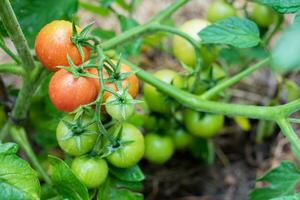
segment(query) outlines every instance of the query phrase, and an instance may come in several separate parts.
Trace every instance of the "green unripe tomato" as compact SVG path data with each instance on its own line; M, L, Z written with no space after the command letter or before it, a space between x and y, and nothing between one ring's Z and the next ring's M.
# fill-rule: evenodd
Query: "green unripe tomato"
M277 14L272 9L272 8L259 4L255 4L251 13L251 19L253 19L256 23L258 26L263 27L267 27L275 22L277 18Z
M145 136L145 158L150 162L156 164L163 164L169 160L172 156L174 152L174 145L171 137L167 136L161 136L157 134L153 133L150 133Z
M171 136L173 140L176 150L177 149L181 150L187 148L192 142L192 136L182 129L178 129L180 130L173 130L175 131L171 133Z
M208 6L207 15L207 19L211 22L215 22L220 20L225 19L232 16L236 16L236 9L231 5L227 3L222 0L216 0L216 1L212 3Z
M120 139L120 143L121 147L108 156L107 159L111 164L119 168L128 168L133 166L139 162L142 158L144 154L144 138L142 134L139 129L132 125L128 123L123 123L122 126L121 134ZM112 134L116 132L116 128L120 129L120 125L118 125L113 127L108 130L109 133ZM131 143L127 143L125 142L130 142Z
M211 137L215 135L223 128L224 124L224 115L206 114L187 109L184 112L184 123L188 131L194 135L195 136L200 137L207 138Z
M160 92L154 87L149 84L145 83L144 86L144 97L147 104L152 111L160 113L169 113L171 108L170 103L171 102L166 102L166 95L165 95ZM184 79L180 76L179 76L177 72L168 69L164 69L158 71L154 73L154 76L162 81L167 83L172 85L174 80L174 86L182 88L184 85Z
M76 157L73 161L71 165L71 168L73 172L79 179L88 189L97 188L106 180L108 173L108 166L105 160L97 157L91 157L86 155L84 156Z
M117 120L119 121L123 121L127 119L131 116L132 116L135 110L134 105L128 101L133 100L133 99L130 94L126 94L126 96L124 97L119 97L115 95L110 95L110 96L106 101L105 107L107 112L112 118Z
M173 52L176 58L185 64L191 67L194 67L196 62L196 58L194 49L192 45L187 41L183 38L179 36L175 36L174 35L172 44L173 48ZM199 32L203 29L210 24L208 21L201 19L193 19L188 21L187 21L182 25L179 28L179 29L193 38L198 41L200 41L200 37L198 35Z
M59 145L62 150L71 155L75 156L79 156L88 153L93 147L96 141L97 137L97 126L95 123L88 126L89 127L84 127L85 125L90 123L93 120L89 117L84 116L82 119L82 124L80 125L74 125L73 128L68 127L64 122L65 121L68 123L76 123L73 121L74 117L73 115L66 115L59 123L57 127L56 133L56 137Z

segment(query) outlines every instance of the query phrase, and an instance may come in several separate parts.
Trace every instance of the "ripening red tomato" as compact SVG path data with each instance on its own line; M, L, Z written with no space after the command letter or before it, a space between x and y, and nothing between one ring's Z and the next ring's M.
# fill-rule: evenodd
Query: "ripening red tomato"
M57 70L56 66L69 66L67 58L67 54L71 57L75 65L80 65L82 61L80 54L76 46L72 43L71 39L72 33L72 23L67 21L61 20L55 20L48 24L43 27L38 34L35 41L35 47L36 55L42 64L51 71L55 71ZM86 61L89 57L90 53L90 49L87 47L83 47L84 55ZM76 31L80 32L81 30L78 26Z
M87 104L95 100L97 96L98 92L94 82L92 78L85 77L81 76L82 77L75 78L73 74L63 69L58 70L51 79L49 85L49 96L53 104L57 109L65 112L69 112L73 111L81 105Z
M136 75L134 74L131 75L123 79L121 78L123 77L113 77L116 79L122 81L122 87L125 89L128 84L129 86L128 91L131 96L131 97L135 98L137 96L139 88L139 81ZM120 67L121 68L120 71L122 73L132 72L131 68L125 65L126 64L121 64ZM115 91L117 91L117 89L116 85L112 82L110 83L106 82L105 84L109 87ZM100 87L98 79L93 79L98 91L100 90ZM96 69L95 68L90 70L90 74L91 73L95 75L98 76L98 73ZM103 75L104 79L107 79L109 76L105 69L104 71L103 69ZM105 92L104 95L104 101L112 94L108 92ZM115 63L117 62L113 60L114 64Z

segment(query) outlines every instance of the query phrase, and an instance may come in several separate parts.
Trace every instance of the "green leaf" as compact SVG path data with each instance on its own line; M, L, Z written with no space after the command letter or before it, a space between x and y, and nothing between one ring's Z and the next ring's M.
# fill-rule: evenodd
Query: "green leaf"
M256 24L248 19L243 19L236 17L229 17L229 18L217 22L213 24L208 26L199 33L198 33L202 40L201 42L207 44L226 44L234 46L240 48L247 48L255 46L260 42L260 37L259 30Z
M257 180L257 181L262 182L266 182L270 184L266 186L259 188L254 188L249 195L250 200L259 200L264 199L268 200L269 199L283 197L288 195L292 195L295 191L295 188L297 184L300 180L300 172L295 164L289 161L282 161L280 165L266 173L266 174Z
M89 200L89 194L87 189L77 178L73 173L69 167L65 162L58 158L53 156L49 156L49 158L52 168L52 175L51 177L54 185L57 189L59 193L64 199L81 200Z
M12 0L12 6L15 12L20 24L23 31L31 47L33 47L34 41L37 34L40 29L46 24L54 20L60 19L71 20L73 15L77 12L78 6L78 0L63 0L65 1L57 0L42 0L44 1L36 0Z
M145 177L142 171L138 165L136 165L130 168L126 168L124 169L113 167L115 166L110 166L110 173L114 175L117 178L123 181L137 181L135 182L141 181L145 179Z
M0 144L0 154L16 154L18 150L18 145L14 143L6 143L4 144Z
M126 43L123 47L118 49L121 54L126 57L133 55L137 55L140 51L141 46L143 41L142 38L135 38L135 39L128 43ZM137 21L132 18L127 18L124 16L120 15L119 18L119 22L121 27L121 31L124 32L133 28L139 25Z
M272 66L274 70L275 70L282 73L282 72L286 72L291 71L297 69L299 69L300 63L300 58L298 54L300 50L300 26L292 26L283 32L282 34L275 45L272 51L273 61L274 65Z
M198 139L194 139L193 143L192 143L190 151L194 157L207 164L212 164L214 161L215 154L213 142L211 140L207 139L197 138Z
M258 0L257 2L265 5L270 6L275 10L280 13L294 13L298 11L300 7L300 0Z
M112 38L116 36L116 33L115 32L111 30L107 30L102 28L96 28L92 30L91 34L100 38L104 40L107 40Z
M0 157L0 199L17 199L32 200L39 199L40 191L40 186L37 173L33 170L27 162L16 155L15 154L17 150L17 145L10 143L5 144L0 144L0 152L1 150Z
M121 181L111 177L108 177L104 184L100 187L97 197L97 200L106 200L110 199L117 200L143 200L143 195L140 193L138 193L130 190L140 190L142 185L138 182L131 182Z

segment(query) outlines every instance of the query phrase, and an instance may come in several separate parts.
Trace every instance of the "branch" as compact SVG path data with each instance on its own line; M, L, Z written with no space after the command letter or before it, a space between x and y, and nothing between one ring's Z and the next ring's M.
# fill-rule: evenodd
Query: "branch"
M261 68L267 63L270 61L270 58L266 58L260 62L250 67L236 75L225 81L212 88L204 93L200 96L203 99L210 99L221 92L233 85L240 81L243 78L247 76L257 70Z
M18 75L22 75L22 77L25 73L24 69L20 66L13 63L6 63L4 64L0 64L0 74L1 72L5 73L9 73Z
M25 71L30 72L35 66L35 64L32 56L31 55L26 39L23 33L15 15L12 8L10 3L9 0L0 0L0 16L2 20L3 24L9 35L11 39L14 44L23 64L23 67L27 70Z
M126 64L134 70L132 71L137 71L137 76L142 80L151 85L155 87L160 91L173 98L185 106L195 110L206 112L231 116L243 116L249 118L269 120L275 120L285 115L290 107L287 103L288 107L284 108L280 106L261 106L247 105L227 103L211 101L202 99L198 96L182 90L178 89L173 86L166 83L158 79L151 74L147 72L126 60L122 58L122 63ZM292 106L297 102L291 102ZM300 101L296 104L300 105Z
M285 135L288 140L292 145L295 148L300 152L300 141L297 135L294 131L291 125L286 119L282 118L282 119L277 120L277 123L281 129L283 134Z
M2 48L4 52L12 58L17 64L21 64L21 62L19 58L5 45L4 41L0 40L0 48Z

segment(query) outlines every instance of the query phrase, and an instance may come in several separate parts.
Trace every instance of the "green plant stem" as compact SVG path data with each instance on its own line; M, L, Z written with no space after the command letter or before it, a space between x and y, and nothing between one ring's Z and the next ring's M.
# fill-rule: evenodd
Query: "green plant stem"
M123 59L122 62L130 67L135 71L137 71L137 76L142 80L157 88L157 89L180 102L185 106L195 110L231 116L243 116L249 118L269 120L276 121L277 119L286 117L293 112L299 110L300 106L300 100L297 100L284 105L278 106L261 106L247 105L237 104L218 102L206 100L201 99L199 96L191 94L185 91L176 88L166 83L161 81L156 78L151 74L141 69L128 61Z
M210 89L201 95L201 99L210 99L221 92L233 85L240 81L243 78L247 76L257 70L261 68L270 61L270 58L267 58L265 59L241 72L227 80Z
M79 1L79 7L84 9L95 14L102 16L107 16L109 13L110 12L106 9L99 6L96 6L89 3L83 1Z
M48 175L44 170L39 163L38 159L36 158L35 154L32 149L27 138L24 128L20 127L13 126L10 128L10 132L12 137L23 149L26 153L35 169L39 172L47 184L52 185L52 182Z
M140 36L141 35L149 32L153 26L158 24L163 20L168 17L179 8L184 4L188 2L188 0L177 0L176 2L169 6L165 9L161 11L152 18L146 23L142 25L133 28L127 31L126 31L118 36L111 39L103 42L101 46L104 51L114 48L116 46Z
M281 129L282 133L285 135L288 140L293 146L295 148L299 151L300 151L300 141L297 135L294 131L291 125L286 119L282 118L278 120L277 119L277 123Z
M13 59L17 64L21 64L21 62L19 58L5 45L4 41L0 40L0 48L4 50L3 51Z
M23 66L26 70L29 73L35 66L35 64L32 56L31 55L26 39L23 33L11 6L9 0L0 0L0 17L2 20L3 24L16 48L17 51L21 59Z
M173 13L183 5L189 1L187 0L177 0L177 1L169 6L158 13L148 21L151 23L152 22L160 22L172 15L172 13Z
M25 74L24 69L20 66L19 66L14 63L6 63L4 64L0 64L0 73L9 73L19 75L23 75Z

